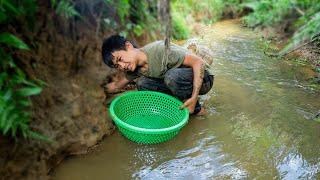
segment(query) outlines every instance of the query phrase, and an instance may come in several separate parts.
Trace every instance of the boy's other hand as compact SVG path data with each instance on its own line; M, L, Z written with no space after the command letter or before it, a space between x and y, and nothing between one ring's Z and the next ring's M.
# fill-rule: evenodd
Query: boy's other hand
M187 99L181 107L180 105L180 109L187 108L188 108L190 114L191 114L193 113L197 102L197 98L192 97L188 99Z

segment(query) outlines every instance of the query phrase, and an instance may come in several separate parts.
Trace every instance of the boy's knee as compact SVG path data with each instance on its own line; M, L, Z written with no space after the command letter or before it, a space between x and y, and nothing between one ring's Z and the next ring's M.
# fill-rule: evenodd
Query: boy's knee
M171 72L167 73L166 74L164 78L164 82L166 86L170 89L174 89L177 85L176 81L177 83L178 81L178 77L176 73L175 72L169 73Z
M136 85L138 90L140 91L149 90L153 91L157 91L157 86L158 82L157 84L156 82L149 79L145 77L141 77L137 80Z
M170 70L166 72L164 79L165 84L170 88L172 87L181 86L185 86L192 82L193 76L193 72L191 68L173 68L175 69L170 69Z
M137 88L139 91L143 90L147 89L145 88L146 84L146 83L143 78L139 78L136 83Z

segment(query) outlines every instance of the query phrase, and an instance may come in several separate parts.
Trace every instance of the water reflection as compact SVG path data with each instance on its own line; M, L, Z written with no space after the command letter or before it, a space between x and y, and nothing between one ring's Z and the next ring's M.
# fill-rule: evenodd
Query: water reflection
M309 162L305 160L302 155L296 152L290 152L277 166L277 168L282 179L290 180L293 179L309 179L313 177L316 178L316 173L319 172L320 162L313 164L307 163Z
M188 149L178 152L176 156L172 159L163 163L156 167L148 166L143 167L137 172L133 174L133 178L144 179L205 179L217 177L222 178L228 178L237 179L246 177L247 175L246 171L238 167L237 162L228 161L225 153L220 149L219 145L213 136L212 136L201 139L197 145L192 148Z

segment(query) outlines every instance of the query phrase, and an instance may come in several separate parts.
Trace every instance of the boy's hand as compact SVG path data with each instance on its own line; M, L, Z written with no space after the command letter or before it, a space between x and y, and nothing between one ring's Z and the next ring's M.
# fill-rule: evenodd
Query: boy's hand
M130 81L124 76L126 75L122 75L116 74L111 76L111 79L109 79L107 84L104 85L104 88L105 92L109 94L118 93L122 91L122 87L123 89Z
M109 83L104 86L104 90L106 94L110 94L117 93L119 90L117 87L115 82L110 82L112 83Z
M190 114L191 114L193 113L197 102L197 98L192 97L188 99L187 99L181 107L180 105L180 109L187 108L188 108Z

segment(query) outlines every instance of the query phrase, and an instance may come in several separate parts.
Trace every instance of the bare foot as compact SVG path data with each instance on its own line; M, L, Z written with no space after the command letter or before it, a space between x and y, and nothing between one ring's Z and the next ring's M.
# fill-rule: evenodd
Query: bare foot
M195 115L198 116L203 116L207 114L207 112L204 107L201 107L201 110Z

